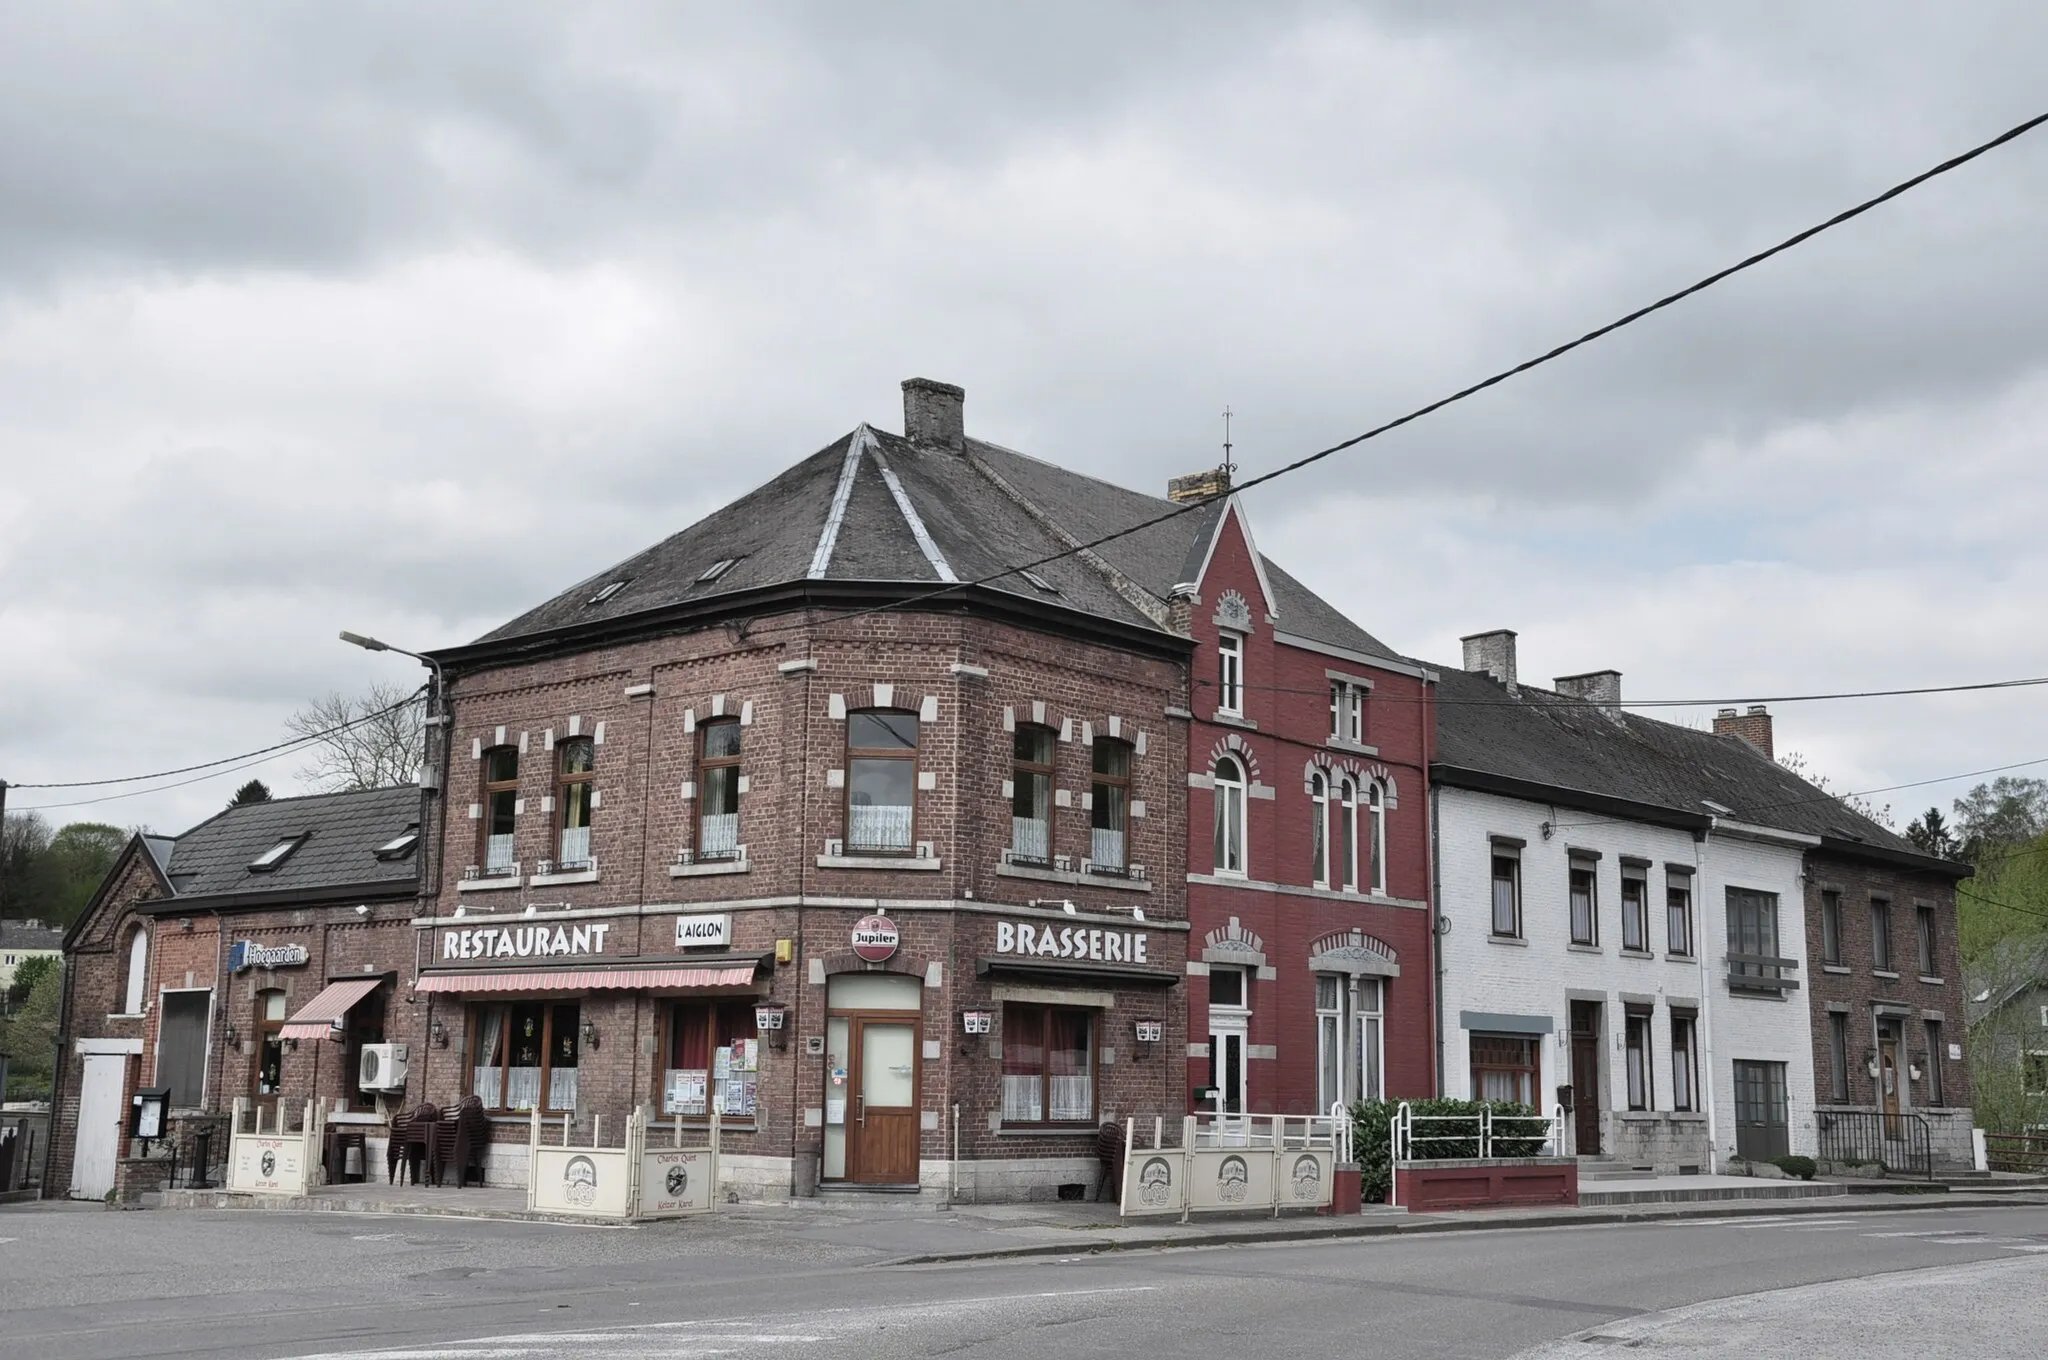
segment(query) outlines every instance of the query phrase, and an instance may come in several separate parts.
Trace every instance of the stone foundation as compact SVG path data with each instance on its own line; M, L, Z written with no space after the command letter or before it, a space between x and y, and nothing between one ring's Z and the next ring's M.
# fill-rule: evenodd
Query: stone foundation
M1694 1174L1708 1170L1713 1162L1704 1113L1652 1111L1614 1112L1608 1123L1608 1154L1619 1167L1651 1167L1656 1174Z

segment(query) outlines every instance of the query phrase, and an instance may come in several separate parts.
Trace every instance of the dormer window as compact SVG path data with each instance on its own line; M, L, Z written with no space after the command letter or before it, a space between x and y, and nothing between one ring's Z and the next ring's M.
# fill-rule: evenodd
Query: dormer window
M248 868L250 872L271 872L276 870L298 847L306 837L302 833L297 835L281 840L250 862Z
M405 859L411 855L416 848L419 837L418 825L414 824L409 826L402 834L378 847L374 852L375 858L381 861L393 861Z

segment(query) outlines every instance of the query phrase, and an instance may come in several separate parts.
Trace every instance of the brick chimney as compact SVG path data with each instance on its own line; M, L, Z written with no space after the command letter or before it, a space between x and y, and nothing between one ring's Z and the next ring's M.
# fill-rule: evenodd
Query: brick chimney
M1621 673L1612 669L1556 678L1553 683L1556 691L1562 695L1597 707L1610 716L1619 716L1621 700Z
M1738 737L1759 751L1766 759L1775 759L1772 717L1764 705L1750 705L1746 712L1739 714L1735 708L1720 708L1713 721L1713 731L1718 735Z
M915 444L958 452L964 451L964 388L922 377L903 380L904 435Z
M1511 630L1496 630L1463 637L1463 670L1488 674L1512 692L1516 691L1516 633Z
M1168 482L1167 498L1175 503L1184 504L1205 500L1228 492L1231 488L1231 471L1228 465L1172 478Z

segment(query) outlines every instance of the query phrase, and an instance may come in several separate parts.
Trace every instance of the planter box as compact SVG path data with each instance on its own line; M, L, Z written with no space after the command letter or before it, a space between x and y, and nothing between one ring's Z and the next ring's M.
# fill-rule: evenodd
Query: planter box
M1578 1201L1578 1165L1575 1158L1516 1158L1400 1162L1394 1168L1396 1203L1412 1212L1522 1205L1576 1205Z

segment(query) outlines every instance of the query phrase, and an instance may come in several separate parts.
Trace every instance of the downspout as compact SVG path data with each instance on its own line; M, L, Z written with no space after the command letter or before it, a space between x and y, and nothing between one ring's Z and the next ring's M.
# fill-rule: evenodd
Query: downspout
M1695 833L1696 855L1695 890L1693 894L1694 947L1700 973L1699 1046L1701 1050L1701 1073L1698 1083L1701 1088L1702 1106L1706 1115L1708 1143L1708 1174L1718 1174L1719 1162L1717 1123L1717 1085L1714 1062L1711 977L1707 964L1704 906L1708 839L1719 819L1710 818L1709 829Z
M803 672L801 743L798 762L799 820L797 855L798 886L793 966L798 971L792 1020L797 1033L803 1034L804 1002L808 994L807 958L804 947L804 933L807 914L807 839L811 833L808 815L813 684L816 674L814 614L807 606L804 617L805 654L814 664ZM792 1191L796 1182L796 1164L803 1135L801 1088L805 1065L801 1052L791 1057L791 1133ZM812 1186L814 1197L822 1177L824 1124L820 1124L817 1173ZM783 754L783 769L790 767L786 749ZM780 724L785 735L789 724Z
M1445 1085L1446 1065L1446 1047L1444 1015L1444 982L1445 970L1439 931L1445 919L1441 891L1441 859L1439 813L1439 792L1430 776L1433 763L1436 722L1434 708L1435 695L1434 682L1426 680L1424 684L1427 700L1424 710L1422 772L1429 795L1425 803L1430 847L1429 924L1429 947L1432 983L1431 1021L1435 1052L1435 1080L1432 1094L1441 1098Z

